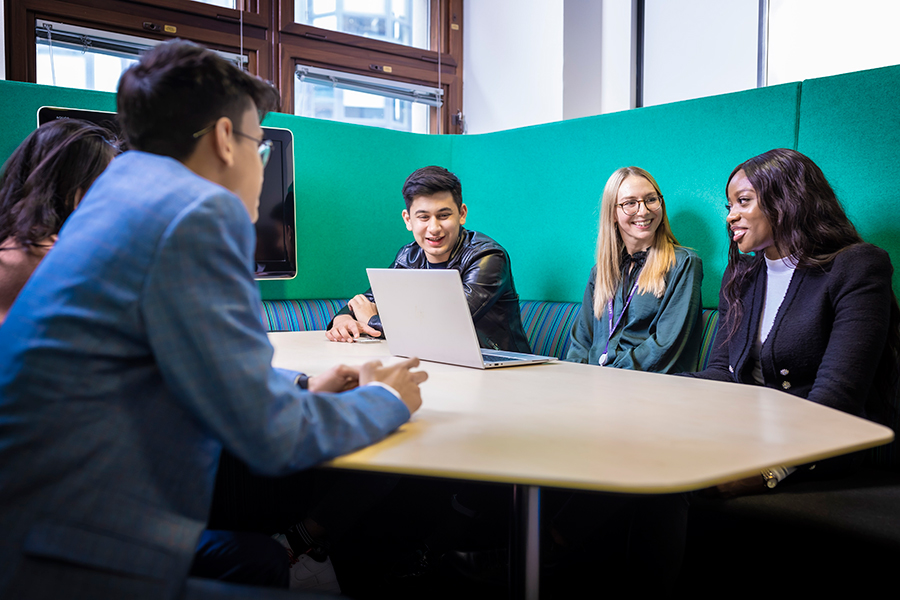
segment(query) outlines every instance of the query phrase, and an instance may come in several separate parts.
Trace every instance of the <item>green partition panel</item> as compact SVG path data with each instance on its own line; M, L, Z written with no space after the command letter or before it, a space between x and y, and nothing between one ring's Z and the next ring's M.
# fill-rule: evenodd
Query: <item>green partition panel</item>
M0 135L0 160L5 161L15 149L37 126L37 110L43 106L51 106L109 111L116 111L115 95L111 93L82 90L8 81L0 81Z
M698 251L704 262L703 305L715 306L727 256L728 239L724 223L725 181L735 165L751 156L775 147L795 147L799 84L791 84L489 134L453 138L453 169L461 178L469 211L468 225L497 239L511 254L517 288L522 298L580 302L595 255L600 199L605 182L615 169L632 164L646 169L657 179L665 198L672 228L681 243Z
M895 269L900 268L900 224L890 216L900 209L900 199L894 197L900 187L900 105L893 97L900 88L900 65L831 77L804 81L801 105L798 150L809 156L822 168L863 239L888 250ZM900 277L894 277L894 293L900 293Z
M298 277L289 281L261 281L260 286L264 298L346 298L368 289L365 267L388 267L400 246L413 240L400 215L405 207L401 192L406 177L417 168L434 163L450 169L450 136L428 136L272 113L266 120L265 125L290 129L294 135L295 153L295 191L297 207Z
M295 145L295 190L297 206L298 276L292 280L259 282L263 297L269 299L296 298L345 298L364 291L368 286L364 267L389 265L399 247L412 239L399 216L404 207L401 190L405 177L418 167L434 163L450 168L450 140L448 136L427 136L271 113L263 123L268 126L287 128L293 132ZM5 160L22 140L37 127L37 109L45 105L73 108L116 111L114 94L0 80L0 159Z

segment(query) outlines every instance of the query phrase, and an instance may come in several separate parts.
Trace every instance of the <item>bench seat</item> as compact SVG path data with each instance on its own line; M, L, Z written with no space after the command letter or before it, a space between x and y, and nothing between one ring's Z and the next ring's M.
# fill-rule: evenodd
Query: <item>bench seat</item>
M580 312L582 303L524 300L519 302L523 326L533 353L565 359L570 344L570 331ZM261 318L269 332L325 330L329 322L347 303L347 299L303 299L299 300L263 300ZM702 325L704 334L700 357L701 369L707 364L718 321L718 311L707 309L702 312Z

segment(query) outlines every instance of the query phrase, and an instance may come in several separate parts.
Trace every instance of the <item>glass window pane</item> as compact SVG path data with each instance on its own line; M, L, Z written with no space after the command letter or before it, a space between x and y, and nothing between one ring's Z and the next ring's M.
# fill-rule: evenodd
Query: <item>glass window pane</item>
M344 10L353 13L359 13L377 15L383 15L385 12L385 4L384 0L344 0Z
M306 81L295 80L295 114L303 116L385 128L416 133L428 133L429 117L429 106L420 103L390 98L371 93L338 89L329 86Z
M430 45L429 18L430 0L295 0L295 21L303 24L419 48L428 49Z
M52 49L47 40L37 39L37 84L115 92L119 78L126 69L137 62L137 56L132 57L122 54L86 49L69 44L53 42Z
M234 9L236 8L236 0L194 0L194 1L206 4L222 7Z
M896 25L900 17L900 3L877 0L856 0L851 3L841 0L771 0L769 6L767 84L772 85L891 65L900 63L900 46L897 42Z

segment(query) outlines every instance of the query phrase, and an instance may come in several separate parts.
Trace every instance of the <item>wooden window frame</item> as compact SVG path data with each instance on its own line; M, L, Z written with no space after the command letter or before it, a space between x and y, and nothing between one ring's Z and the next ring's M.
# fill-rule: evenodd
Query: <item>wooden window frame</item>
M441 47L440 57L438 50L427 50L320 28L294 22L294 0L283 0L278 17L279 37L279 87L281 91L283 111L292 112L294 104L294 82L296 66L300 64L444 89L444 101L438 122L438 109L431 108L430 129L431 133L462 133L457 113L462 111L462 0L431 0L431 48ZM385 66L390 67L390 73L385 72ZM440 60L440 78L437 72Z
M5 9L7 79L35 83L37 74L35 23L37 19L62 22L76 26L157 40L179 37L192 40L214 49L240 54L242 41L250 72L273 82L280 89L283 112L293 113L294 74L297 63L378 77L444 89L444 100L439 124L437 109L431 109L431 133L462 133L456 114L462 111L462 42L463 0L431 0L431 51L294 23L294 0L237 0L239 9L229 9L187 0L6 0ZM163 31L165 25L175 26L176 32L172 34ZM390 72L384 73L384 66L391 66Z

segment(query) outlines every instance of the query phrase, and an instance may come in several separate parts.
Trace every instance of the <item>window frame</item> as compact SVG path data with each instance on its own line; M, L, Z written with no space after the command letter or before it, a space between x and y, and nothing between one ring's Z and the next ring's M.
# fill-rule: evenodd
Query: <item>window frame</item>
M304 65L443 89L444 103L440 110L431 108L429 132L434 133L462 133L456 114L462 110L462 0L431 0L430 15L431 48L441 47L440 53L435 49L427 50L320 28L294 22L294 0L282 0L278 23L280 35L279 55L280 85L283 111L294 110L294 74L298 65ZM383 70L385 66L391 67L389 74ZM437 72L440 60L440 78Z
M431 108L431 133L463 133L456 113L462 111L463 0L430 0L431 50L427 50L294 23L294 0L237 0L238 10L186 0L7 0L5 20L7 79L35 83L37 74L35 28L37 19L61 22L72 25L157 40L180 38L192 40L217 50L240 54L242 41L250 72L273 82L280 90L283 112L294 113L294 73L297 63L443 89L444 104L440 110ZM176 34L145 29L144 23L176 26ZM385 65L393 67L389 73L382 71Z

